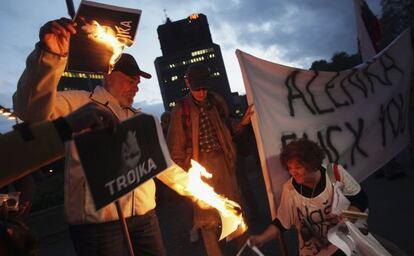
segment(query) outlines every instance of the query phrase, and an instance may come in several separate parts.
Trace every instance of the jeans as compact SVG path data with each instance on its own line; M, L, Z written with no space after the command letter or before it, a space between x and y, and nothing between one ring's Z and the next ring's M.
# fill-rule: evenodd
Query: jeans
M112 222L93 224L69 225L69 229L72 241L77 255L82 256L86 255L91 256L117 256L128 255L128 250L125 242L120 221L114 221ZM157 256L165 254L161 233L159 226L158 219L154 210L152 210L143 215L132 216L126 220L135 255L152 255Z

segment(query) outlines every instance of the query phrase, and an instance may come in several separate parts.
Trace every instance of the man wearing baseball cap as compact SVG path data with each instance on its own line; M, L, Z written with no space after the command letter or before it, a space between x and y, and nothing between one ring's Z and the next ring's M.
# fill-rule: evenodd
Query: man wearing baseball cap
M35 49L28 57L26 68L19 81L16 92L13 97L15 113L24 121L33 122L54 119L68 114L91 101L108 108L121 121L131 117L138 112L132 108L133 99L137 92L141 77L148 79L151 75L141 70L134 58L128 54L123 54L115 65L111 73L105 75L103 85L96 87L93 93L79 90L65 91L55 91L67 63L70 36L76 33L76 24L66 18L47 22L40 30L40 40ZM126 248L115 204L111 204L96 212L75 145L72 140L66 147L65 186L64 191L65 211L70 233L77 255L126 255ZM139 255L165 255L164 249L157 217L155 213L155 187L153 179L145 183L119 199L120 205L127 222L135 253ZM156 177L172 188L177 182L182 187L188 175L182 169L165 171Z
M171 122L167 138L172 160L186 170L190 167L190 159L196 160L214 175L208 181L215 191L236 202L241 203L241 197L235 174L236 148L233 142L233 135L240 133L244 126L248 124L253 113L252 106L249 107L241 121L231 120L226 103L221 96L211 91L211 71L205 64L197 63L188 67L185 76L185 82L191 93L177 103L171 114ZM194 212L194 226L191 234L196 230L200 228L207 254L216 256L223 254L218 242L219 234L220 217L215 209L202 209L195 205Z

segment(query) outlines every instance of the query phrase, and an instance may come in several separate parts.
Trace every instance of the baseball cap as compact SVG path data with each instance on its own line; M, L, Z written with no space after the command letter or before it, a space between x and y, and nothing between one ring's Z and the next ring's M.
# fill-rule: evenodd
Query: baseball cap
M112 71L119 71L129 76L135 76L140 75L140 76L148 79L152 77L151 76L150 74L141 70L138 65L135 59L132 55L125 53L124 52L116 63Z
M212 86L210 86L210 80L211 76L210 69L205 65L200 63L196 63L189 66L185 74L185 79L187 79L190 85L190 89L193 90L203 89L202 88L208 89Z

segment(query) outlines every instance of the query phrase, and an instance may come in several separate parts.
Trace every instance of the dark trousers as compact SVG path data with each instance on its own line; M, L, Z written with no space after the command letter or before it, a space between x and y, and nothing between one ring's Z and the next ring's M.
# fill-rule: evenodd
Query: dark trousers
M77 255L80 256L117 256L128 255L128 251L119 220L111 222L95 224L69 225L69 229L72 241ZM165 251L159 226L158 219L154 210L152 210L144 215L134 216L127 219L127 223L135 254L136 255L155 255L153 256L165 255Z

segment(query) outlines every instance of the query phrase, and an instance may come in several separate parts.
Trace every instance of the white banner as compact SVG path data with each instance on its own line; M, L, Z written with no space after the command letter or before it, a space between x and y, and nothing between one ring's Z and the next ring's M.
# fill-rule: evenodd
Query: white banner
M409 31L406 31L387 48L371 61L353 69L340 72L321 72L297 69L262 60L239 50L236 51L243 77L249 104L254 104L255 113L252 119L272 214L276 214L276 206L281 193L282 185L289 176L287 171L282 168L279 162L280 149L295 138L306 137L317 142L324 150L327 156L325 160L331 162L339 162L360 182L390 160L408 144L409 138L408 129L409 89L412 66L412 51Z

